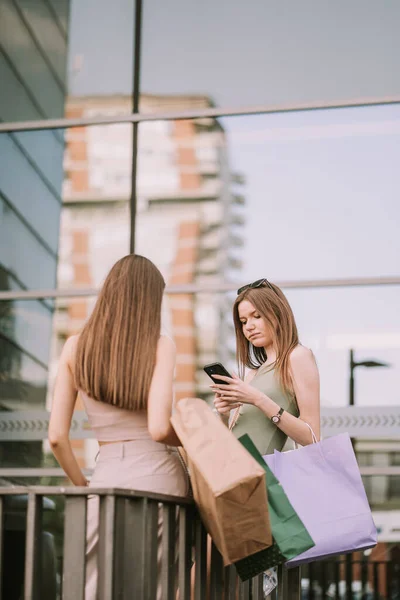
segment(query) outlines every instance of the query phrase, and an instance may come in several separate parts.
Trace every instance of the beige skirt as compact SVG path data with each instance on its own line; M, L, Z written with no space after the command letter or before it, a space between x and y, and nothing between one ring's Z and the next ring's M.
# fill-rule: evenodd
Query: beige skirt
M149 439L135 441L114 443L101 446L92 478L90 482L90 487L96 488L115 487L185 497L189 494L189 481L180 461L177 450ZM97 596L97 552L99 517L99 497L90 495L88 502L86 568L86 577L85 600L95 600Z

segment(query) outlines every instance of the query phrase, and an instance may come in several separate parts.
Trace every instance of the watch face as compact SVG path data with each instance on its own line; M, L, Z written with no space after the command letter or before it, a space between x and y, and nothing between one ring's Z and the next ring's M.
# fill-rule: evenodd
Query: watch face
M281 419L277 416L273 416L271 420L272 420L273 423L278 423L280 420Z

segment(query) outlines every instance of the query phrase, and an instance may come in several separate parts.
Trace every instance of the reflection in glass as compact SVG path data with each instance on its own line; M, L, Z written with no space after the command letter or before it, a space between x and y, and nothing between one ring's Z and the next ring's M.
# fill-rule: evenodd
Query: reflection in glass
M188 0L171 0L167 3L159 0L143 0L143 38L141 56L141 93L155 96L153 110L178 110L185 107L191 109L194 96L205 93L217 107L234 107L272 105L277 106L358 101L399 97L399 82L390 74L399 70L399 52L392 51L397 39L396 25L400 16L400 6L396 3L380 3L358 0L349 9L339 10L336 3L316 3L311 0L291 4L290 11L284 4L267 1L250 0L245 3L238 0L205 0L201 3ZM164 94L172 97L168 107L156 102Z
M69 8L69 2L56 3L62 11L63 26L55 8L54 12L46 1L41 0L12 2L11 0L3 0L0 6L0 38L2 42L2 48L0 52L0 79L2 83L2 92L0 96L0 116L2 121L14 121L47 118L62 118L64 114L64 103L66 92L66 69L67 49L66 32L62 27L67 25Z
M92 96L94 100L92 108L100 114L108 114L107 110L102 113L103 105L97 105L96 98L100 96L106 98L121 95L132 96L134 66L133 62L135 21L134 14L135 4L134 0L114 0L110 2L106 0L76 0L71 3L69 39L68 66L69 75L68 82L69 97L85 97L89 104ZM131 112L132 102L127 113ZM73 113L66 114L72 117Z
M31 302L17 303L13 301L0 301L0 412L19 411L22 419L17 421L14 425L10 424L6 432L2 426L2 441L0 445L0 462L3 467L37 467L41 465L42 457L42 441L29 441L29 438L4 441L14 430L31 429L30 424L26 419L26 411L43 410L45 407L48 375L47 366L51 327L51 311L36 301Z
M205 286L231 280L238 280L241 266L240 252L242 245L244 182L240 175L232 171L226 134L218 119L204 119L141 123L139 128L138 173L137 177L138 209L136 224L136 237L137 251L147 256L160 267L169 285L178 286L196 283ZM202 366L216 359L217 353L221 353L226 364L233 358L227 340L232 330L232 323L225 320L227 306L224 296L193 295L183 293L169 296L169 331L176 337L177 349L182 362L177 369L177 396L206 394L208 390L201 389ZM198 328L203 328L201 337Z
M120 258L129 252L130 232L130 213L129 204L131 192L132 148L132 126L128 124L71 128L66 133L66 143L64 161L63 203L60 232L58 274L58 287L63 289L80 288L98 288L112 265ZM121 99L110 98L105 101L99 99L100 103L110 111L117 110L121 105ZM70 99L68 105L84 111L88 108L86 100Z
M61 204L63 151L64 152L63 131L33 131L13 134L0 134L0 265L4 272L8 272L8 279L0 282L1 289L55 288L56 270Z
M224 118L220 119L229 143L230 160L233 170L242 173L246 181L246 242L242 256L244 260L245 283L264 277L274 281L392 276L400 274L400 239L397 225L400 220L400 182L397 166L397 158L400 147L400 106L357 108L301 113Z

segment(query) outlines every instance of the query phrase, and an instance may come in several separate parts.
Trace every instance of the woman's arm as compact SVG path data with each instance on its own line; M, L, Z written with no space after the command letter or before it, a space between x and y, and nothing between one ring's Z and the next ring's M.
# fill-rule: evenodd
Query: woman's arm
M176 351L174 343L167 336L161 336L158 343L157 352L156 363L150 388L148 403L148 426L149 432L153 440L173 446L180 446L182 445L172 426L170 419L172 414L173 400L173 384L176 355Z
M55 456L60 465L74 485L81 486L86 486L88 482L84 476L80 468L73 452L69 438L69 432L77 395L77 391L74 384L73 369L76 345L78 337L74 336L67 340L61 354L55 386L49 428L49 439L50 445Z
M320 435L320 401L318 369L312 352L308 349L299 345L292 352L290 356L290 367L294 390L299 408L299 418L295 417L286 411L282 415L277 426L292 439L301 445L309 445L313 440L307 423L311 426L318 440ZM281 407L269 397L254 387L236 377L230 378L218 376L218 378L229 383L226 387L219 385L211 386L213 390L222 396L220 400L233 407L239 402L256 405L269 419L276 415Z
M318 440L320 437L320 393L319 374L313 353L308 349L299 345L292 352L289 359L293 385L299 409L299 419L285 411L282 415L279 423L277 426L293 440L303 446L313 443L311 433L306 423L311 427ZM254 404L257 406L270 418L278 413L280 407L268 397L262 393Z

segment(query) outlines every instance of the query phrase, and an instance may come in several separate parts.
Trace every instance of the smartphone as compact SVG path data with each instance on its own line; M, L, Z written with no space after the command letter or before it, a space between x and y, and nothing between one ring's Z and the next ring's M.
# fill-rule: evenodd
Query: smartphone
M228 377L233 377L231 375L220 362L215 362L204 366L204 370L211 379L216 383L222 385L227 385L227 383L219 379L215 379L213 375L220 375Z

